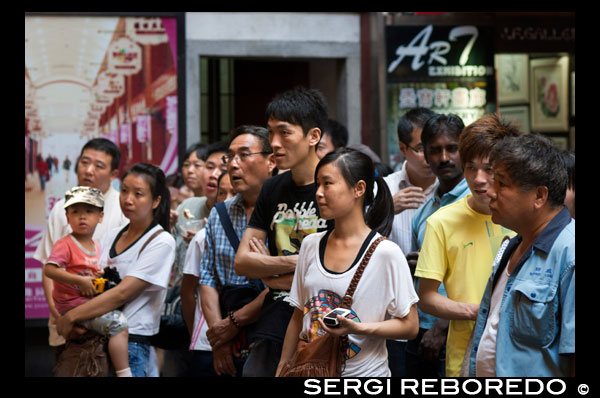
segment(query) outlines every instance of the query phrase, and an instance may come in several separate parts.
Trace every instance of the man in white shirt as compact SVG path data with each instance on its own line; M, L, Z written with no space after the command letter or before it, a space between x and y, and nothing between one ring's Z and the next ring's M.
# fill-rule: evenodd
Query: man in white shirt
M389 175L384 178L393 197L395 214L391 233L389 238L399 246L408 260L412 260L411 256L407 256L411 250L411 220L417 209L434 194L437 180L424 156L424 149L420 139L424 123L436 113L426 108L415 108L408 111L399 121L397 129L399 148L405 160L402 169ZM404 360L405 340L388 340L387 343L389 364L393 377L403 377L405 367ZM412 274L416 265L416 261L409 261L409 265Z
M398 244L406 256L411 250L411 220L416 210L428 199L433 195L437 178L425 159L423 146L421 142L421 135L424 123L436 113L426 108L415 108L410 110L399 120L397 131L400 151L405 159L401 170L384 177L393 197L395 215L390 240Z
M82 149L76 165L77 177L79 186L88 186L99 189L103 194L105 199L103 220L96 228L93 238L99 242L110 229L126 225L128 221L121 211L119 200L119 192L112 187L111 182L117 177L120 158L120 149L112 142L103 138L96 138L87 142ZM34 254L34 258L44 264L50 253L55 242L72 232L71 228L67 221L64 209L64 197L53 206L48 218L48 222L44 230L41 241ZM50 312L49 321L49 346L62 346L65 342L64 338L56 333L55 319L60 315L56 310L52 298L53 282L43 275L43 285Z

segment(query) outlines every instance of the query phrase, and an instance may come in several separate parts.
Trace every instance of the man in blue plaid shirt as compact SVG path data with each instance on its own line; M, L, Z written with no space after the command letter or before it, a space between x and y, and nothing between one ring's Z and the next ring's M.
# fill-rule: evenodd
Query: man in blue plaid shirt
M215 372L219 375L236 375L240 370L234 363L234 356L238 356L234 342L240 327L250 324L258 318L266 290L253 301L240 309L232 312L228 317L222 318L219 300L219 289L225 285L242 285L248 283L248 278L235 273L234 266L235 250L228 239L216 208L212 208L206 226L206 240L204 253L200 265L200 294L202 308L208 327L207 335L213 350L213 364ZM228 153L224 156L232 186L237 195L224 203L235 233L240 241L247 226L263 183L272 176L275 165L267 130L256 126L240 126L232 131ZM265 245L255 247L256 251L269 252Z

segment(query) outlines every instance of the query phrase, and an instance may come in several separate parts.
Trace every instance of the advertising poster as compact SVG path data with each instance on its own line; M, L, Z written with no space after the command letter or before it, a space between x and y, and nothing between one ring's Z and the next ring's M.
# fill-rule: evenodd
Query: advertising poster
M160 166L166 175L177 172L179 143L178 115L178 99L183 96L179 84L178 52L178 35L181 42L183 18L173 14L165 16L133 16L99 14L92 15L25 14L25 319L48 318L48 310L42 286L42 264L33 258L51 209L70 187L77 185L76 164L83 145L92 138L103 137L115 142L121 150L119 177L136 162L145 162ZM112 184L118 189L121 182L117 179Z
M398 121L409 109L416 107L429 108L436 112L445 114L454 113L461 117L466 126L485 114L495 111L495 96L494 61L492 48L493 32L491 28L472 26L439 26L430 25L426 26L386 26L387 112L387 143L390 166L396 170L401 166L403 160L399 150L396 130Z

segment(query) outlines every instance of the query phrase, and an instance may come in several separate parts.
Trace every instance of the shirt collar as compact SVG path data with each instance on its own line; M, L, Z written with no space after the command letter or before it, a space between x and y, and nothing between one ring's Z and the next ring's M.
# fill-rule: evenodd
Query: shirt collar
M563 206L563 209L557 214L537 237L533 244L535 248L548 254L560 232L571 222L571 216L566 206Z
M566 206L550 221L550 222L538 236L532 245L518 263L522 263L527 259L532 252L532 248L542 251L547 254L549 253L556 239L561 232L571 221L571 216ZM494 278L493 285L494 287L500 273L505 268L512 253L517 246L521 243L523 239L521 235L516 235L509 243L506 248L499 264Z
M407 161L405 160L402 167L401 172L398 177L399 179L398 186L400 190L409 187L415 186L410 182L408 174L406 169L407 165ZM427 196L435 189L439 186L437 177L435 182L425 189L423 193Z
M446 196L454 198L458 198L460 196L464 193L465 189L468 189L468 186L464 177L459 183L448 192L441 196L439 194L439 180L436 181L435 188L434 196L438 202L440 202L442 198Z

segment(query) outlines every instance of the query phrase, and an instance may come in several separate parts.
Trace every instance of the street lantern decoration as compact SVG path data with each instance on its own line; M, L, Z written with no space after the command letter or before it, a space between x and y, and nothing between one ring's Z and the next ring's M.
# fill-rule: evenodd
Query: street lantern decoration
M168 42L168 36L160 18L154 17L133 17L126 19L126 34L138 43L145 45L155 45Z
M91 91L92 97L92 104L94 104L98 106L104 107L104 109L112 104L114 99L110 97L103 93L102 94L102 90L100 86L96 85L97 86L92 87Z
M124 78L123 74L115 73L105 71L99 74L97 83L98 89L100 94L104 95L112 99L119 97L123 95L125 91L125 85Z
M107 71L110 73L115 73L123 75L132 75L137 73L141 70L142 64L142 48L136 43L128 37L121 37L110 44L108 51L108 63Z

